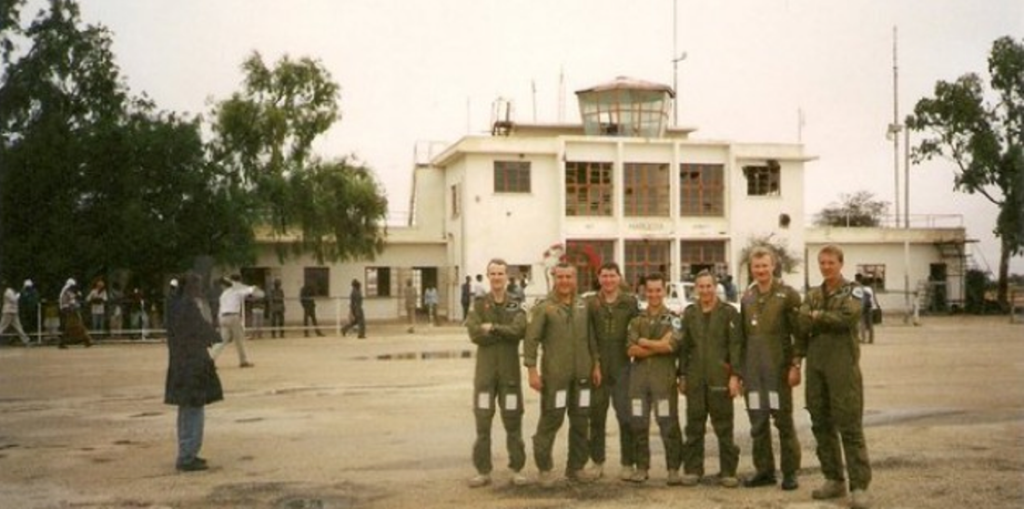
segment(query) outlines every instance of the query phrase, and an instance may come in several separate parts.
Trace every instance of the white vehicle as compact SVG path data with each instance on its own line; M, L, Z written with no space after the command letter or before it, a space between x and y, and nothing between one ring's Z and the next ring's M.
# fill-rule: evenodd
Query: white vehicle
M665 307L674 314L682 314L683 310L692 303L696 301L696 291L694 283L690 282L670 282L667 287L664 302ZM645 295L637 295L640 311L646 310L647 304Z
M675 314L681 315L686 308L698 300L695 284L692 282L685 281L683 282L669 282L664 303L666 308L670 311ZM726 302L724 287L719 283L716 293L720 301ZM647 308L646 296L638 295L639 307L641 311ZM738 309L739 309L738 303L729 303Z

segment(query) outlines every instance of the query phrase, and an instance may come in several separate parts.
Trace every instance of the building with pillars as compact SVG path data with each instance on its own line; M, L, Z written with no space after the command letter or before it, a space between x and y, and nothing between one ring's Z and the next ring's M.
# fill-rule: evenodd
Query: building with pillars
M501 256L511 263L513 275L542 283L545 253L560 245L569 259L585 268L597 261L617 260L629 285L648 272L663 272L674 280L685 279L706 268L720 274L738 274L741 251L752 237L771 237L801 254L804 246L803 171L810 158L800 145L701 140L691 138L694 129L668 126L674 92L667 86L620 77L612 82L576 92L583 124L537 125L498 121L491 136L467 136L448 147L419 172L442 172L446 189L444 225L450 264L479 273L490 257ZM581 270L581 289L593 286L595 277L589 270ZM794 285L803 284L802 268L784 277Z
M627 283L634 286L644 274L658 271L676 281L688 279L704 268L732 276L740 289L749 283L741 254L753 239L768 239L805 262L782 278L798 289L819 281L813 253L826 242L852 243L853 265L848 258L846 277L865 271L880 290L885 307L903 301L902 283L916 266L912 281L905 286L914 292L920 283L920 267L930 267L927 278L938 279L939 266L949 260L942 246L952 243L962 255L965 238L962 226L951 230L825 229L808 227L804 199L804 165L815 160L798 144L705 140L691 137L695 129L668 125L675 92L668 86L620 77L608 83L576 92L582 123L566 124L524 124L513 121L508 103L497 103L491 134L469 135L449 145L430 144L416 153L408 224L388 227L384 251L376 260L321 266L304 257L281 264L268 243L256 267L247 269L253 283L282 278L287 295L296 295L303 284L311 284L320 296L335 302L320 313L340 321L347 313L343 299L353 278L362 281L368 319L404 318L403 293L409 280L420 297L428 286L439 289L441 316L461 320L460 287L466 277L485 273L488 260L497 257L507 260L513 278L528 281L527 296L536 297L547 293L547 270L561 256L580 266L581 292L597 285L593 268L606 260L620 263ZM302 317L297 305L290 307L288 320ZM951 272L963 275L963 256Z

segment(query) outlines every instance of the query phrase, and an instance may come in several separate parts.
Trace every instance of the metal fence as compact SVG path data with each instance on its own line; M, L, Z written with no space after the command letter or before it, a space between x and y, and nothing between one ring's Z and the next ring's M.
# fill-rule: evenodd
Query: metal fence
M264 306L254 306L252 302L247 302L244 311L246 332L252 337L258 338L281 334L288 338L315 334L317 330L330 335L341 335L341 328L350 321L348 297L316 297L315 302L316 326L308 319L300 300L296 298L285 298L284 326L271 328L271 316ZM79 311L82 321L93 340L140 340L161 339L166 337L164 318L165 308L162 302L145 304L146 312L125 310L115 311L115 307L108 306L102 318L102 327L95 328L88 304ZM23 328L34 344L57 343L62 332L61 318L56 302L42 302L33 310L21 314ZM367 316L368 323L407 322L408 318L404 303L404 294L396 297L380 297L364 299L364 309L370 308L374 313ZM449 312L448 306L443 301L432 310L427 309L419 298L417 302L416 323L421 324L445 324L458 318ZM18 335L11 327L0 335L0 341L4 344L18 340Z

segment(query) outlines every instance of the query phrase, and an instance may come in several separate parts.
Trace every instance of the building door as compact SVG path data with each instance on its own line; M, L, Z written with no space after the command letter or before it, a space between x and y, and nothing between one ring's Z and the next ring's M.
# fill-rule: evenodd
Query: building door
M929 282L930 296L928 309L933 312L946 312L948 304L947 283L947 263L931 263L929 273Z

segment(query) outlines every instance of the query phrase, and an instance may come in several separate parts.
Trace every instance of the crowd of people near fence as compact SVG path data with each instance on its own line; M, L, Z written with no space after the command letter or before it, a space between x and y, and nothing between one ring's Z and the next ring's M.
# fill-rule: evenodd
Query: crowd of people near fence
M3 291L3 317L0 323L0 340L3 344L27 346L54 343L63 348L71 344L92 345L95 340L127 340L160 339L165 337L170 303L180 290L179 278L171 278L163 288L145 288L141 286L127 286L98 277L83 285L74 277L67 279L59 290L43 291L30 279L24 279L19 285L5 279L0 286ZM286 334L323 336L317 315L317 298L307 284L303 285L297 296L286 296L280 279L275 279L268 286L252 285L256 290L242 299L238 317L248 336L252 338L284 338ZM224 292L230 290L234 281L229 277L221 277L206 285L205 297L212 312L214 326L220 327L221 315L219 310ZM362 312L362 300L358 280L353 280L353 293L347 297L356 304L349 312L347 321L360 330L359 337L365 337L365 318ZM285 325L286 309L292 305L302 309L302 325ZM437 299L435 290L431 301L429 288L425 302L432 324L436 319Z

